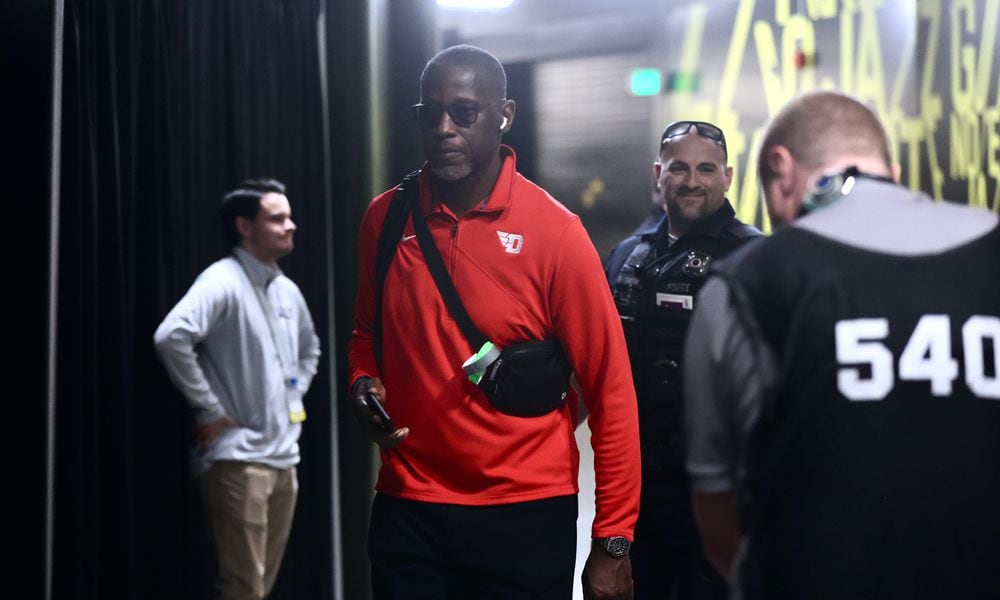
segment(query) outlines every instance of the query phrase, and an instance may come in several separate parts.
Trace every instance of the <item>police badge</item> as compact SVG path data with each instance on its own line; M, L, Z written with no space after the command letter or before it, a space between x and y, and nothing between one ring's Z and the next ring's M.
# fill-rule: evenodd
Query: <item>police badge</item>
M687 259L682 268L683 274L693 277L698 277L703 278L707 276L709 267L712 261L712 256L704 252L698 251L692 251L687 255Z

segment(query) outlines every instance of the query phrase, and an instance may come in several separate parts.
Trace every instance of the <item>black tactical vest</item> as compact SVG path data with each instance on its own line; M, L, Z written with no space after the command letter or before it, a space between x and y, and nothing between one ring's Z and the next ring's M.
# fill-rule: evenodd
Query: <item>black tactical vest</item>
M722 207L670 246L668 233L669 227L665 216L655 228L640 232L619 244L607 262L608 275L627 341L638 398L640 428L643 447L643 464L645 468L681 468L683 459L682 446L681 356L685 336L697 293L703 285L712 263L753 237L760 236L760 232L739 222L727 200Z

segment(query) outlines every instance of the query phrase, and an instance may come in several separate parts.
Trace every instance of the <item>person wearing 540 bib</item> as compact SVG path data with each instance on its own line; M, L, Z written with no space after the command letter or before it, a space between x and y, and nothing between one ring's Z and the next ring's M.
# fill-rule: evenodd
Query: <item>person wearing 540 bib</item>
M858 100L837 92L808 92L790 102L768 126L759 153L759 172L775 234L724 259L699 295L685 351L686 416L690 442L687 466L693 482L696 513L707 555L745 600L784 598L876 598L880 599L997 598L1000 590L1000 322L1000 223L995 213L930 198L897 185L886 133L874 113Z

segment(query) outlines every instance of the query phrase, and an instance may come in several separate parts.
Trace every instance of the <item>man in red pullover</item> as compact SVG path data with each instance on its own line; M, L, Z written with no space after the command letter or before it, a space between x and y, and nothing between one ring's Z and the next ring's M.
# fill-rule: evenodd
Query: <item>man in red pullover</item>
M373 341L376 249L394 189L375 197L362 221L356 322L349 348L352 397L358 417L380 447L382 460L372 510L368 544L374 598L571 598L575 560L579 453L575 443L576 401L539 417L523 418L500 413L463 371L462 365L474 351L448 311L425 262L410 219L405 226L382 288L382 367L376 362ZM624 599L631 597L631 570L628 553L639 503L640 473L636 400L622 330L597 254L578 217L516 171L516 154L500 140L514 123L515 102L506 98L506 75L492 54L469 45L445 49L427 63L420 80L421 102L414 107L427 161L419 177L420 208L454 285L475 326L500 349L514 342L559 338L587 403L595 457L596 503L592 549L582 576L586 598ZM373 391L399 428L388 435L365 405L368 393Z

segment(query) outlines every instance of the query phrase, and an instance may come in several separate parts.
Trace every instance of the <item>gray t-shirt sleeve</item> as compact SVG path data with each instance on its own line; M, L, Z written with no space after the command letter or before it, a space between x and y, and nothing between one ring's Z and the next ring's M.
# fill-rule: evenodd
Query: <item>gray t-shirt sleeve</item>
M685 423L687 445L687 467L694 490L702 492L736 491L744 469L746 441L759 416L763 395L775 378L773 355L760 340L754 338L745 321L737 313L728 284L716 276L707 282L698 295L684 350L684 377Z

